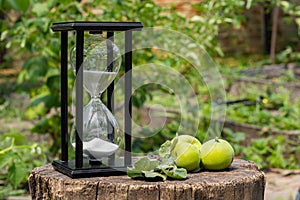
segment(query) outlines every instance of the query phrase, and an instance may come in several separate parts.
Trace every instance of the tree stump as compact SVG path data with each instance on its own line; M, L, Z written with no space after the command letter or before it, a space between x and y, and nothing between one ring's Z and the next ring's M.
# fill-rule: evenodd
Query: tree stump
M203 200L209 199L218 200L264 200L265 178L264 173L258 170L257 166L253 162L235 159L230 168L224 171L212 172L206 171L198 173L189 173L187 180L168 180L164 182L148 182L140 180L134 180L125 175L121 176L97 177L90 178L72 179L54 170L51 164L40 167L34 169L28 179L32 199L60 199L85 200L89 199L106 200L130 200L141 199L145 200L152 199L150 200L167 199L172 200L176 199L181 200L188 200L192 199Z

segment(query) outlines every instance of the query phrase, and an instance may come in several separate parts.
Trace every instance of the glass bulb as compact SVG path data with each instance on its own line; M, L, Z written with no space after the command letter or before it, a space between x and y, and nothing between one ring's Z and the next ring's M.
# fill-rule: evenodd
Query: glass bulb
M115 118L105 105L101 102L100 97L103 92L111 83L115 78L119 70L121 63L121 56L119 48L114 43L98 34L94 34L87 38L84 45L83 54L83 62L81 67L83 67L83 85L85 89L91 97L89 102L83 109L83 131L82 135L83 149L83 156L92 159L100 160L104 157L109 156L116 152L119 147L121 140L121 138L118 124ZM75 74L76 68L76 47L73 47L70 54L73 71ZM76 124L74 123L71 133L71 145L75 148L75 135Z
M104 91L114 79L118 72L122 61L122 56L119 49L115 43L110 40L106 39L100 34L96 34L89 36L86 40L84 44L83 55L83 62L82 66L84 71L83 77L84 85L85 89L90 93L94 94L94 96ZM71 49L70 56L71 64L74 74L76 73L76 45ZM108 62L108 55L110 54L114 56ZM112 68L106 67L112 63Z

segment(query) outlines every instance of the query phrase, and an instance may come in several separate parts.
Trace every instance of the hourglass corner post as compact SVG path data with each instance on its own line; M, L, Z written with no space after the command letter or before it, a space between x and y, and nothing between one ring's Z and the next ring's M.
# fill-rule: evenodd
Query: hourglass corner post
M125 110L125 114L124 119L125 117L125 123L124 125L125 131L124 135L125 139L125 166L127 166L131 165L132 159L131 151L132 151L131 145L132 141L131 135L132 131L132 104L131 100L132 92L132 31L128 29L125 33Z
M68 160L68 32L66 31L62 31L61 34L61 160L67 162Z
M114 63L113 64L114 58L113 47L112 43L114 43L114 32L108 31L107 34L107 71L111 72L113 71ZM114 80L113 80L107 89L107 107L111 112L114 116L115 113L114 112ZM115 131L113 127L109 126L108 127L108 136L107 136L109 141L113 142L115 138ZM115 164L115 153L113 153L113 154L109 156L109 160L108 161L110 166L114 166Z
M82 140L83 130L83 69L82 65L83 61L83 53L84 35L84 31L82 30L77 30L76 33L76 115L75 113L76 134L75 143L76 141L75 152L75 167L78 168L82 168L83 164L83 144Z
M114 43L114 32L109 32L111 31L107 32L107 39L112 42L107 42L107 71L112 72L113 70L113 62L114 60L113 47L112 43ZM114 114L114 80L113 80L107 89L107 108L112 112L110 113ZM114 135L114 130L109 130L109 133L112 133L108 135L108 139L111 141L113 141L115 136ZM109 128L111 128L110 126Z

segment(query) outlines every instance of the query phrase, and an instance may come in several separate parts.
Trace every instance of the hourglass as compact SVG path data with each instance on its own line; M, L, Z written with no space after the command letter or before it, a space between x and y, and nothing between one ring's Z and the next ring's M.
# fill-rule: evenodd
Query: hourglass
M86 40L83 51L83 62L81 67L83 67L83 85L90 97L90 101L83 107L83 131L81 139L83 143L83 156L89 159L91 164L101 164L102 158L110 156L114 154L118 150L121 139L119 128L115 118L106 106L102 103L101 98L102 94L115 78L119 70L121 63L121 54L119 48L111 41L102 37L100 33L89 36ZM70 53L71 64L75 74L76 68L75 64L76 62L76 47L73 47ZM70 142L75 150L76 145L75 138L76 124L74 123L71 133Z
M132 64L132 50L133 32L140 31L143 27L140 22L83 22L75 21L73 22L64 22L54 23L50 28L55 32L60 32L60 37L61 49L60 53L61 57L61 125L61 154L60 159L52 162L54 169L72 178L114 175L119 175L126 174L126 168L131 165L132 161L131 150L131 135L132 129L131 112L132 78L131 74ZM124 55L124 70L125 74L124 89L124 96L123 104L124 115L123 130L120 130L116 121L113 115L109 110L113 110L115 100L113 95L114 87L113 81L117 75L121 62L121 54L119 49L112 41L120 37L124 39L124 43L117 43L122 45L122 51ZM68 62L68 41L71 36L76 36L76 46L70 51L71 57L70 61L76 76L75 89L75 98L72 105L75 110L75 122L72 128L69 127L69 113ZM69 159L69 143L75 149L75 159ZM101 100L101 96L106 90L107 98L106 107ZM88 92L90 98L88 103L84 104L84 91ZM103 38L100 33L104 33L107 39ZM122 33L115 36L115 32ZM75 32L75 34L69 34L69 32ZM88 32L90 36L85 35ZM122 148L119 144L123 144Z

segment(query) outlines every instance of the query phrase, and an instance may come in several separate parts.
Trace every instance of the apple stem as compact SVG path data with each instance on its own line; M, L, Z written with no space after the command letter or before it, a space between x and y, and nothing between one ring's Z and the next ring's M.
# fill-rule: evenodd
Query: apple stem
M218 142L219 142L219 138L217 137L215 137L215 141Z

